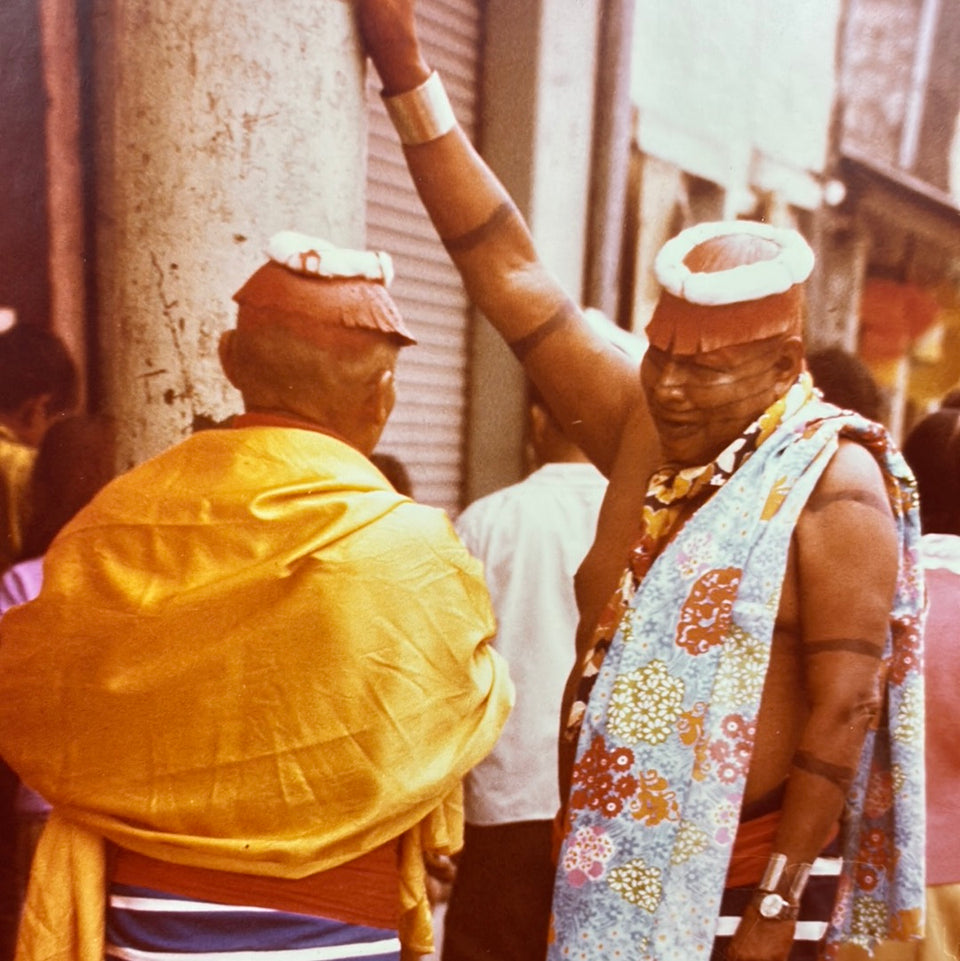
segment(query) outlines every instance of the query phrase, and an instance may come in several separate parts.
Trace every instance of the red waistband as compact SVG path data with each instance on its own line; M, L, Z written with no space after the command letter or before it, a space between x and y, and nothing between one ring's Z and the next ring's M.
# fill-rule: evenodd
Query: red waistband
M396 929L399 917L398 842L393 841L338 867L299 879L277 878L228 872L175 864L150 858L122 848L114 848L111 871L111 881L215 903L269 908L392 930Z
M775 811L740 823L734 843L725 886L727 888L756 886L762 878L769 857L773 850L774 839L781 819L781 811ZM824 845L824 849L831 844L839 832L839 825L835 825Z

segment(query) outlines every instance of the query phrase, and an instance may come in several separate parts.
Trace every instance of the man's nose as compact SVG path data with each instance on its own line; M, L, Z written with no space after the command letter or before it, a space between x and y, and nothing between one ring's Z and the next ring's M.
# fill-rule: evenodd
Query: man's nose
M683 396L686 380L682 366L673 360L668 360L663 364L658 373L654 388L658 398L670 398Z

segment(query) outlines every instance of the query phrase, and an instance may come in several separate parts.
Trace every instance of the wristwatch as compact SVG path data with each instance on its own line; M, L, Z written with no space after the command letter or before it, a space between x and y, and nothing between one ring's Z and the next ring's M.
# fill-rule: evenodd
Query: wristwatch
M812 866L805 863L796 864L792 868L792 877L787 885L781 888L788 866L788 856L779 852L772 852L760 883L754 894L753 902L756 906L761 917L768 920L793 921L797 919L799 912L799 902ZM788 898L777 893L778 888L787 890Z
M767 891L756 891L755 902L761 917L770 920L797 920L799 908L798 904L792 904L778 893Z

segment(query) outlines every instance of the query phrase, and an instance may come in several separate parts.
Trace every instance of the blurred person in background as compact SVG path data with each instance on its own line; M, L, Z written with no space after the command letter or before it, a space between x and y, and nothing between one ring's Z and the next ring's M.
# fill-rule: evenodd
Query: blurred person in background
M528 438L535 470L523 480L476 500L459 515L455 526L470 552L482 562L498 626L493 645L508 662L517 691L515 707L493 752L467 775L465 786L465 845L459 857L444 926L442 961L476 961L490 957L503 961L528 961L542 955L546 941L553 885L552 824L560 803L557 779L557 727L564 685L573 663L577 615L573 578L595 535L598 514L607 485L604 477L566 436L536 389L529 387Z
M26 491L37 448L50 425L75 407L78 393L78 378L75 366L64 344L55 334L35 326L16 324L0 334L0 571L4 570L20 556L23 530L27 510Z
M854 411L875 422L883 422L885 417L885 402L881 391L868 366L856 355L839 347L828 347L808 354L806 362L816 387L820 390L825 400L841 408Z
M960 675L960 407L946 407L928 414L913 427L904 443L903 452L915 475L919 490L922 531L922 553L929 604L925 627L924 675L926 688L927 854L927 908L926 935L916 955L896 954L896 947L884 947L878 958L915 957L920 961L954 961L960 957L960 753L957 749L957 729L953 712L957 702L957 686Z
M372 462L390 482L397 492L408 497L414 497L414 490L408 469L402 460L397 456L389 453L375 451L370 458Z

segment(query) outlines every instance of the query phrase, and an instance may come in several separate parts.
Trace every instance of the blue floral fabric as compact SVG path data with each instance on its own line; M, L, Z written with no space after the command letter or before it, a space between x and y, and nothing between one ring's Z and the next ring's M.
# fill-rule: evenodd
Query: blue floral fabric
M656 558L637 586L597 667L592 689L582 708L577 753L555 885L549 959L613 959L672 961L710 957L732 844L735 837L791 536L800 512L843 436L867 445L882 466L900 532L901 570L887 645L887 724L869 737L849 800L849 818L845 831L845 869L830 938L868 945L882 937L916 937L922 919L924 834L922 677L920 671L920 615L923 599L915 489L908 470L881 427L810 396L809 382L797 384L778 413L779 423L724 479L720 490L700 508Z

